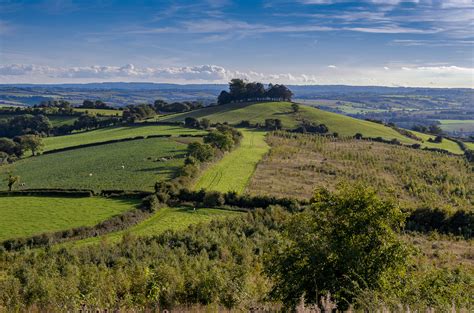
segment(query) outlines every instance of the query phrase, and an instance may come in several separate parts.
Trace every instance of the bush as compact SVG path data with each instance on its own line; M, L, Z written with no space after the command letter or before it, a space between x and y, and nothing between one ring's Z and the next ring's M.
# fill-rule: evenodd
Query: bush
M158 195L149 195L143 199L142 206L142 210L144 210L150 212L150 213L155 212L163 206L163 204L157 196Z
M220 193L216 191L207 191L203 199L203 202L204 206L209 207L219 207L224 205L225 204L225 200L223 195Z

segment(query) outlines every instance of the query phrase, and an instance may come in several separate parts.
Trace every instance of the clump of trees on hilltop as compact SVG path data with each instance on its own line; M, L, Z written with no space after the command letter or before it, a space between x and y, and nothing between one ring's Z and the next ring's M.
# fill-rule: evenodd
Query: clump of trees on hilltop
M284 85L278 84L269 84L267 88L261 83L257 82L247 82L241 79L232 79L229 83L229 91L222 90L218 97L218 104L225 104L235 102L260 101L291 101L293 94L291 90Z

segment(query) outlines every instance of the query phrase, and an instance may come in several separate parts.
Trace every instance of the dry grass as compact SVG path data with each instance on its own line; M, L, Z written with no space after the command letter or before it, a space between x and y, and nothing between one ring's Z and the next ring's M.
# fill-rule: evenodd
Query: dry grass
M420 254L419 258L422 258L433 264L437 267L449 267L463 265L474 269L474 240L465 240L458 238L454 238L450 236L435 234L425 235L417 233L418 234L406 234L402 236L405 241L417 248Z
M293 197L304 199L310 198L315 188L321 186L333 190L339 182L354 183L359 182L375 188L381 196L398 200L403 207L412 208L424 206L442 208L452 211L472 208L474 203L474 175L468 164L462 157L452 156L426 151L374 142L351 139L334 139L318 136L280 133L267 136L267 140L271 147L271 151L258 165L255 173L247 189L248 193Z

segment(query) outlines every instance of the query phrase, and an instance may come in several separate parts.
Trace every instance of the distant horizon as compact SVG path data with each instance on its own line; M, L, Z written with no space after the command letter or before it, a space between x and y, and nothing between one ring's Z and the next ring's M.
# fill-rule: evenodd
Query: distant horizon
M201 83L183 83L161 82L137 81L94 81L92 82L76 82L78 83L70 82L44 83L0 83L0 86L50 86L73 85L83 85L106 84L138 84L161 85L193 86L201 86L205 85L212 86L226 86L229 84L224 82L214 83L209 83L205 82ZM344 87L377 88L390 88L397 89L395 88L406 89L469 89L474 90L474 87L444 87L422 86L398 86L376 85L359 85L337 84L283 84L287 86L304 87ZM266 85L274 82L261 82Z

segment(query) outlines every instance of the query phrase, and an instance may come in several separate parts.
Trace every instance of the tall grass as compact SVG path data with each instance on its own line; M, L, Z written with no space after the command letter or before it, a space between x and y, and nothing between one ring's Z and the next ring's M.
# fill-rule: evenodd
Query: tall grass
M351 139L340 139L318 136L279 133L270 135L267 140L271 147L271 151L259 165L247 189L250 193L310 198L315 187L322 186L332 189L340 182L361 182L376 189L380 195L393 198L398 201L405 207L412 208L419 207L442 208L450 211L473 208L474 200L474 176L470 166L462 157L454 156L373 142Z

